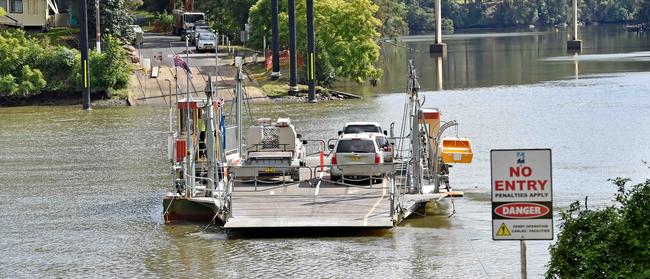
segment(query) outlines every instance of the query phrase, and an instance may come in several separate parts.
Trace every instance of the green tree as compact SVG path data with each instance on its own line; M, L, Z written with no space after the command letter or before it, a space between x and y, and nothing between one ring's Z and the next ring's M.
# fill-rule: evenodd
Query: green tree
M637 16L637 20L640 22L646 23L650 23L650 0L640 0L639 6L639 10Z
M556 243L550 246L551 259L548 266L546 278L650 278L650 212L650 179L631 187L626 187L630 179L617 178L611 181L618 189L615 200L617 204L598 210L581 209L579 202L574 202L568 210L560 213L562 223L560 232Z
M255 4L256 0L216 0L212 1L201 1L197 3L198 10L206 13L206 16L211 23L213 28L221 34L224 34L235 40L238 40L240 36L240 31L244 30L245 25L248 20L250 8Z
M369 0L321 0L314 3L316 36L316 72L318 81L322 84L327 85L338 77L348 78L358 82L378 79L383 72L374 65L380 59L380 48L378 44L380 21L374 17L379 8ZM263 37L271 38L271 23L270 0L259 0L250 10L251 33L250 44L261 49ZM298 47L298 52L302 57L306 52L306 7L304 1L296 1L296 11ZM280 25L280 38L285 47L288 42L288 16L286 12L287 2L283 0L281 4Z
M100 29L103 36L112 36L120 38L130 42L135 37L128 25L133 24L133 18L129 15L129 11L127 3L127 0L102 0L100 6ZM89 33L90 37L94 37L97 19L96 18L95 1L88 1L88 15Z
M381 23L380 33L382 37L394 39L401 35L408 34L409 27L406 21L406 8L405 4L395 0L374 0L374 2L379 8L375 16Z

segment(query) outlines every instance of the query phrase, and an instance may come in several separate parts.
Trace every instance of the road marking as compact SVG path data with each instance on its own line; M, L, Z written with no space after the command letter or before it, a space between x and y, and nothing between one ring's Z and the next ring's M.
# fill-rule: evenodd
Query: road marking
M382 182L382 194L380 198L379 198L368 212L364 217L364 219L363 226L367 226L368 217L369 217L376 208L381 202L385 196L386 194L386 187L387 187L386 183L386 179L384 178Z
M324 176L324 172L321 172L319 178L319 180L316 186L315 194L313 195L318 196L319 192L320 185L323 177Z

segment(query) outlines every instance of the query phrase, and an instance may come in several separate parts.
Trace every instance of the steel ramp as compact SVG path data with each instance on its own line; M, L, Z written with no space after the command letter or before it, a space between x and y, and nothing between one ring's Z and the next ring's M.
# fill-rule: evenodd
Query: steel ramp
M255 228L296 228L300 227L359 228L392 228L394 224L390 211L389 189L383 184L351 186L338 185L330 182L322 181L318 191L304 182L281 185L258 186L257 188L238 182L232 195L232 215L225 221L224 228L234 229Z

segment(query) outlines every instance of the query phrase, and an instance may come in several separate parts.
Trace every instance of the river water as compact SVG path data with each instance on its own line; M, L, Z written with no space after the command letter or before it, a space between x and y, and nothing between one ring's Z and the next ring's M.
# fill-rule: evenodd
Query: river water
M449 54L442 66L440 81L435 58L426 53L428 36L407 37L407 47L385 48L385 80L377 87L347 87L368 97L360 100L311 104L253 105L254 116L291 116L299 132L307 138L330 138L346 121L373 120L387 126L401 117L406 59L414 57L428 106L441 108L443 120L459 120L458 135L472 138L476 160L471 164L453 167L450 180L456 190L465 191L465 197L455 199L456 214L448 219L450 201L441 202L438 211L425 217L414 217L392 230L344 235L297 234L250 238L200 224L163 225L161 197L168 189L166 153L167 109L152 107L95 108L92 112L82 112L78 106L0 108L0 198L0 251L0 278L33 277L237 277L414 278L511 278L519 275L519 243L491 240L489 150L499 148L553 148L555 212L588 195L590 208L610 204L615 188L606 180L617 176L630 177L637 183L650 175L642 160L650 160L650 96L647 85L650 79L649 36L623 32L620 28L603 26L583 31L586 48L577 58L564 50L565 32L496 32L448 36ZM528 241L528 269L530 278L541 277L545 269L550 241Z

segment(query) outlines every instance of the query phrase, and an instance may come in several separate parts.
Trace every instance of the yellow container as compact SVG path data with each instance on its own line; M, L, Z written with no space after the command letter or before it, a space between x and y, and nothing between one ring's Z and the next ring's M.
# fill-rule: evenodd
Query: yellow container
M458 163L471 163L473 158L473 154L470 141L466 138L443 138L441 143L442 151L442 158L443 162L447 164Z

